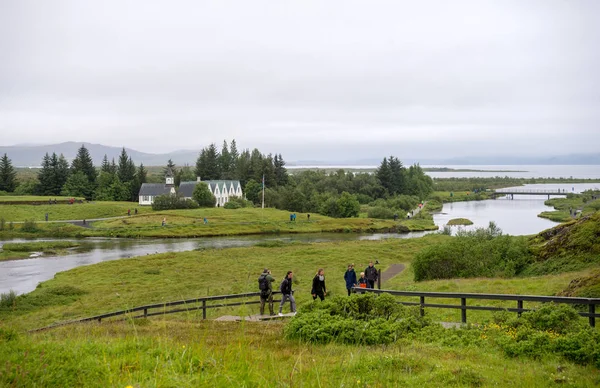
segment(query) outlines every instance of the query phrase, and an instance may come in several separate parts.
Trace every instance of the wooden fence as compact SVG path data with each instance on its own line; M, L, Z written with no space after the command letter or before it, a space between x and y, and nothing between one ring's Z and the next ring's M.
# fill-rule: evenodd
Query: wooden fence
M514 312L520 315L522 312L531 311L531 309L524 308L524 302L559 303L574 305L587 305L587 312L580 311L579 316L588 317L589 326L595 327L595 319L600 318L600 314L596 313L596 305L600 305L600 298L588 298L526 295L496 294L454 293L435 292L401 291L373 289L355 288L356 292L372 292L378 294L386 293L392 295L419 298L419 302L398 302L405 305L420 306L421 315L424 315L424 311L425 307L432 308L461 309L461 323L467 323L467 310L492 311L505 311ZM467 300L495 300L512 301L516 302L516 307L512 308L506 308L494 306L476 306L467 304ZM460 299L460 304L448 304L426 303L426 298Z

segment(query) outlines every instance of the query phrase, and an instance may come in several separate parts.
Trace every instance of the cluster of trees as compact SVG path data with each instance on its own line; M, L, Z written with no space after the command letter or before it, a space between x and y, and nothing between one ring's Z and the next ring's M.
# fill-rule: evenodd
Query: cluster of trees
M425 174L419 165L413 165L406 169L396 157L384 158L375 174L365 173L355 173L339 170L331 175L323 171L306 171L290 176L287 185L274 188L268 187L265 192L265 200L268 206L299 212L318 212L322 214L333 216L352 216L358 213L353 211L342 215L339 211L333 211L337 207L332 205L335 201L343 201L351 200L354 204L350 208L359 208L359 204L369 204L373 206L384 207L391 209L390 218L397 211L414 209L419 202L427 197L433 190L433 180ZM246 188L246 195L250 198Z
M145 182L147 173L142 163L137 169L124 148L119 158L119 164L115 163L114 159L110 163L105 155L99 173L94 166L93 161L87 149L82 145L70 166L62 154L58 156L54 152L51 156L47 153L43 158L41 170L37 174L38 181L32 189L32 193L49 196L56 195L85 197L86 199L126 201L136 201L141 184Z
M214 143L203 149L200 153L197 159L194 172L197 177L201 177L202 180L239 180L244 188L250 181L261 182L264 176L265 185L269 187L275 187L286 184L288 180L288 174L285 168L285 162L280 154L272 154L264 155L256 148L251 151L248 149L238 152L235 138L229 146L224 140L220 153Z

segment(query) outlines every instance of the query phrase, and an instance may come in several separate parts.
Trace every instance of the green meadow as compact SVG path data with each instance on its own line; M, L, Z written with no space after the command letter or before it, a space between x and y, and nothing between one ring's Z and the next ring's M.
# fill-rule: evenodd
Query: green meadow
M288 270L295 271L294 286L296 299L300 307L314 303L310 295L311 280L318 268L324 268L329 298L346 294L343 276L347 264L354 263L358 272L366 267L369 260L378 260L384 272L391 264L404 263L407 269L384 283L383 288L405 290L480 292L552 295L567 288L571 281L598 270L597 266L580 271L526 278L491 278L457 279L417 282L413 280L411 265L414 255L426 246L443 243L452 237L437 234L413 239L295 244L286 243L241 248L215 249L144 256L80 267L58 274L29 294L2 301L0 313L0 385L161 387L166 386L323 386L379 387L396 386L545 386L557 384L572 386L593 386L600 383L600 372L592 366L578 365L552 354L538 358L509 356L477 334L477 342L470 343L459 331L447 329L448 336L438 340L429 337L409 336L387 345L356 346L333 343L322 345L286 339L283 334L286 322L217 322L209 319L228 314L250 315L258 312L258 305L211 309L207 321L201 321L201 312L193 311L153 318L98 323L85 323L29 334L27 330L58 322L145 304L204 296L257 291L257 276L265 266L272 270L278 284ZM426 309L427 315L432 321L458 322L460 314L454 310ZM469 311L469 322L484 322L492 316Z

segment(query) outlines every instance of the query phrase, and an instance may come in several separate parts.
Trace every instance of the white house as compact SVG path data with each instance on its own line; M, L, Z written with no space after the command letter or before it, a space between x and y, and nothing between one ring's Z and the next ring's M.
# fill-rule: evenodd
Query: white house
M231 197L243 198L243 192L239 180L211 180L209 181L202 181L207 184L210 191L216 198L216 207L222 206L229 201ZM165 184L152 184L146 183L142 184L139 193L139 205L152 205L156 196L167 194L176 195L173 173L169 168L165 176ZM194 190L196 186L201 180L199 178L195 181L181 182L177 193L186 199L191 199Z
M165 184L143 183L140 189L139 194L139 205L152 205L156 196L168 194L174 195L176 194L174 182L174 177L171 168L168 169L165 175Z
M181 182L179 189L179 193L182 197L191 199L194 189L199 182L203 182L207 184L210 191L216 198L216 206L222 206L229 201L231 197L243 198L243 192L239 180L217 180L201 181L199 177L196 181Z

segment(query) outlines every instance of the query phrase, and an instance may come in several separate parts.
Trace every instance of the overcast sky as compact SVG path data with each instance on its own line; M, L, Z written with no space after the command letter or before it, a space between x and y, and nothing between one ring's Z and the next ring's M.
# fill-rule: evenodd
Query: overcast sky
M393 154L402 158L513 154L549 155L599 151L600 143L600 1L507 1L392 1L308 0L122 1L50 1L0 0L0 145L81 141L128 147L148 152L166 152L178 149L198 149L210 143L235 138L240 146L282 153L286 159L347 160Z

